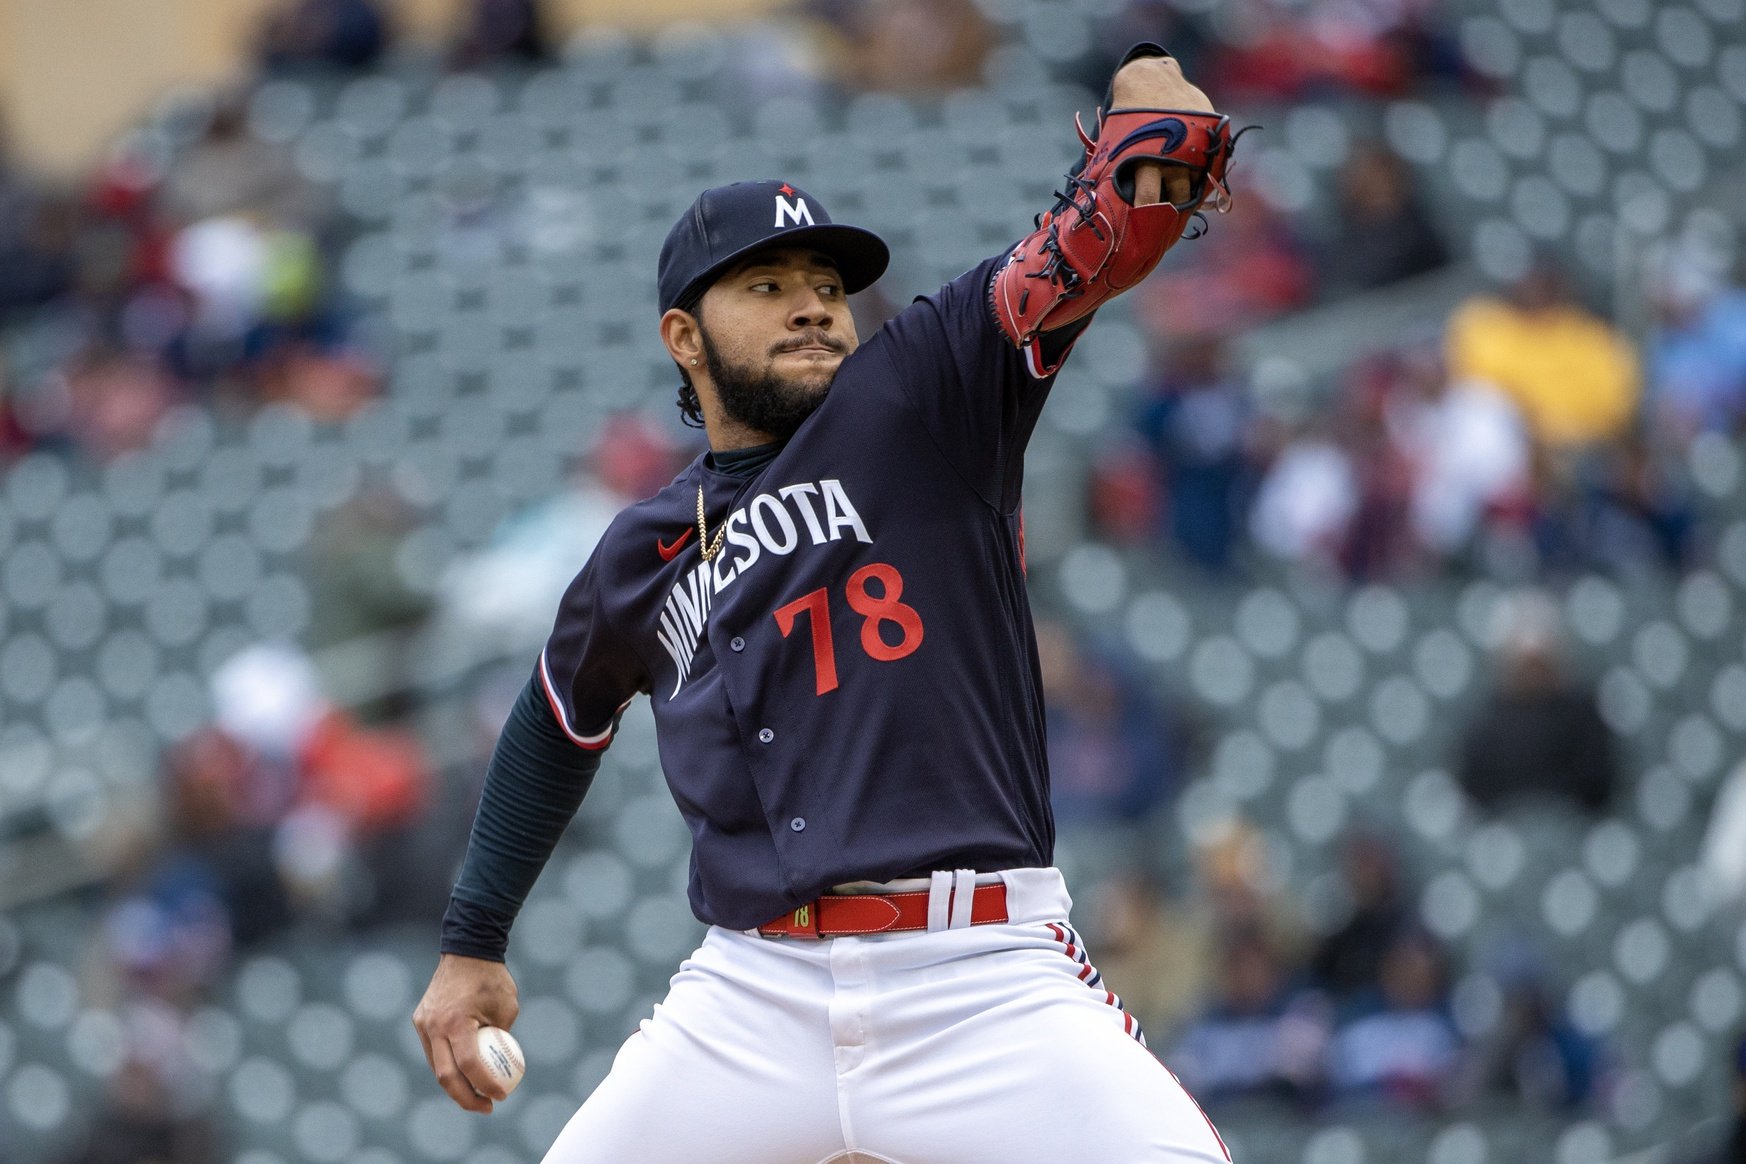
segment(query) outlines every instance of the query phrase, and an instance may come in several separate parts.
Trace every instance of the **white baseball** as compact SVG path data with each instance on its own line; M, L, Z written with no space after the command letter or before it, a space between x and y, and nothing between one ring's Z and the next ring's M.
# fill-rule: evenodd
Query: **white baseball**
M513 1092L521 1081L525 1072L525 1057L518 1042L509 1031L485 1025L477 1031L478 1052L492 1078L501 1084L506 1095Z

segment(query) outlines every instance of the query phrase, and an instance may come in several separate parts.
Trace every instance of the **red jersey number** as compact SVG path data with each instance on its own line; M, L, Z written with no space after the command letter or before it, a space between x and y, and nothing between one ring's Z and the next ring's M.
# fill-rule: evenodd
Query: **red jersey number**
M853 572L845 587L845 597L851 609L864 617L860 637L864 652L875 661L888 662L908 656L920 646L926 629L917 610L901 601L903 577L895 567L884 563L872 563ZM839 687L827 589L818 588L776 610L773 615L784 638L790 636L800 615L809 615L815 668L815 693L821 696ZM896 642L887 641L886 624L897 627ZM869 588L869 583L877 583L878 593Z

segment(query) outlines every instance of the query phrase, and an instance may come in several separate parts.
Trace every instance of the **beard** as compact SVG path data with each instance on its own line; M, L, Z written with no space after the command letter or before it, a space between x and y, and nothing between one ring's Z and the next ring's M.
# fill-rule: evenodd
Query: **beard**
M837 371L836 367L784 378L775 371L773 355L760 367L727 361L699 320L699 333L705 361L721 407L728 418L757 431L769 434L777 440L787 440L818 407L828 393Z

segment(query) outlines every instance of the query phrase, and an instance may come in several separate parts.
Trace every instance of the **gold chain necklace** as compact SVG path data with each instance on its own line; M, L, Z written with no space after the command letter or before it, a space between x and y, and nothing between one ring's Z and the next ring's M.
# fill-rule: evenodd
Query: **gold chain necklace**
M697 492L697 524L700 548L703 560L708 563L720 552L726 529L725 523L717 530L713 543L709 539L706 525L703 487L700 483Z

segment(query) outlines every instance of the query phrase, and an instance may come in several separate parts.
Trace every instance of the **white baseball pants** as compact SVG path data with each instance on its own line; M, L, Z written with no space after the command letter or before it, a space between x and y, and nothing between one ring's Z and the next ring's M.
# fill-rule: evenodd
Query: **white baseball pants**
M1007 870L1009 923L968 928L950 917L950 876L934 876L930 932L806 941L713 928L673 979L668 997L622 1047L609 1074L569 1122L545 1158L548 1164L1057 1164L1064 1153L1100 1164L1225 1164L1230 1158L1211 1124L1169 1071L1145 1048L1136 1025L1092 967L1067 919L1070 899L1055 869Z

